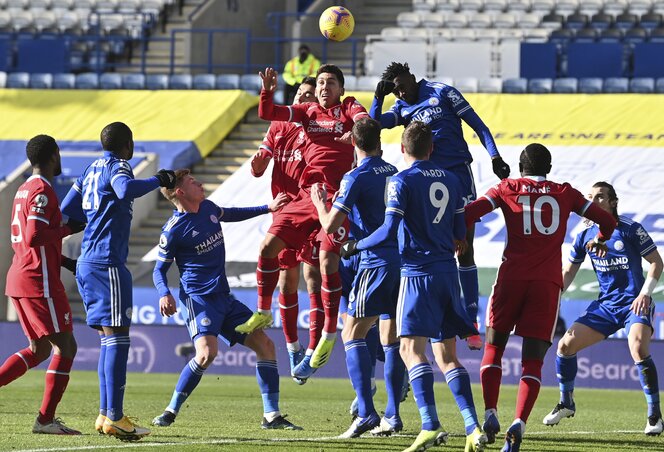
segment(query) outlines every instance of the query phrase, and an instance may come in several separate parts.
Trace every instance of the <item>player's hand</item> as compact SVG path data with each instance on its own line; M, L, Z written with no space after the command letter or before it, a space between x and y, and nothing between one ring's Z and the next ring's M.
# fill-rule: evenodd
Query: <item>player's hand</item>
M635 315L639 316L643 316L648 315L651 305L652 301L652 297L644 294L639 294L631 305L630 309Z
M492 159L492 165L494 174L502 180L509 177L510 173L510 168L508 164L503 161L502 157L498 156Z
M375 94L375 98L381 99L390 94L394 91L396 85L392 82L388 80L382 80L377 83Z
M360 253L358 252L362 251L357 249L357 240L349 240L344 243L341 247L340 252L340 257L347 259L354 255Z
M62 256L61 263L61 267L62 267L70 271L71 271L74 276L76 275L76 270L77 260L64 256Z
M343 143L344 144L352 145L352 131L349 131L345 133L340 137L336 137L335 136L334 141Z
M311 197L313 204L317 207L324 207L326 203L327 199L327 186L323 183L314 183L311 189Z
M264 149L261 149L253 155L251 162L251 169L252 173L256 178L263 174L267 167L271 158L270 154Z
M170 294L160 298L159 303L159 308L161 316L169 317L173 315L177 312L177 308L176 303L174 297Z
M457 256L461 255L465 253L468 247L466 240L458 240L454 239L455 248L455 252Z
M71 234L75 234L80 232L84 230L86 225L87 224L76 220L72 218L68 218L66 225L71 230Z
M272 67L267 67L264 73L259 71L259 76L261 77L262 83L262 89L268 92L272 92L276 91L277 85L277 73Z
M596 236L594 239L588 242L585 247L588 252L595 252L596 256L601 258L605 257L608 251L608 248L605 241L601 240Z
M176 180L175 172L171 170L161 169L154 176L158 178L160 187L164 187L168 189L172 189L175 188L175 184Z
M273 200L268 204L268 208L271 212L275 212L279 210L284 206L290 202L290 197L285 193L282 192L277 194Z

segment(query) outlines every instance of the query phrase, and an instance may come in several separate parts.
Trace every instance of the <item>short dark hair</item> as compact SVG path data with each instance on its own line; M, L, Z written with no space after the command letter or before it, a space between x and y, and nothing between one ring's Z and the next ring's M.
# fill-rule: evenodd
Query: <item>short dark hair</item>
M319 67L316 74L316 78L323 73L329 73L335 75L339 82L342 88L345 82L344 78L343 73L339 67L335 65L329 64L324 64Z
M175 184L173 189L169 189L165 187L161 187L160 191L165 198L170 202L175 203L176 198L175 193L176 189L180 187L183 181L186 176L191 174L191 170L187 169L179 169L175 171Z
M397 77L401 75L412 75L409 67L408 63L403 63L392 62L385 70L382 75L380 79L391 81Z
M26 146L26 154L28 159L33 167L39 167L47 163L51 159L54 154L58 152L59 148L54 138L47 135L42 134L36 136L29 140Z
M305 76L301 83L302 84L306 84L315 87L316 85L316 78L309 76Z
M121 122L115 122L108 125L101 131L100 138L103 149L115 153L121 152L133 138L132 130L125 124Z
M521 171L526 175L532 175L545 176L551 171L551 153L545 146L539 143L531 143L525 147L523 151L521 152L519 162Z
M618 217L617 207L617 203L618 199L617 194L613 186L607 182L603 181L600 181L593 184L592 188L606 188L608 192L609 201L616 201L616 206L613 207L612 212L614 217Z
M430 126L420 121L412 121L405 129L402 135L401 142L406 153L417 158L422 158L426 157L431 149L433 142L432 132Z
M369 153L373 153L380 150L380 141L381 125L376 121L368 117L362 117L355 122L352 129L353 138L356 146L363 151Z
M310 50L309 46L305 44L301 44L298 49L298 51L301 50L306 50L310 52Z

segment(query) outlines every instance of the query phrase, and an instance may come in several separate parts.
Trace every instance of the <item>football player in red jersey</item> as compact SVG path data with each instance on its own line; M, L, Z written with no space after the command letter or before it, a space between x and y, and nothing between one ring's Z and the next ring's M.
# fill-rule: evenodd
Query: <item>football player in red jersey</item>
M85 224L72 220L62 225L62 216L52 184L54 177L61 173L60 149L52 136L38 135L27 142L26 153L33 169L32 175L19 187L13 202L11 229L11 240L15 255L7 275L6 294L11 298L24 332L30 342L29 347L18 351L4 362L0 368L0 387L5 386L48 358L55 350L45 377L45 388L41 408L33 427L33 433L75 435L81 433L66 426L60 418L55 418L55 411L69 382L69 374L77 348L72 330L72 312L60 276L60 266L66 266L70 271L75 271L75 261L61 256L62 238L82 230Z
M321 297L321 281L318 256L320 244L315 240L308 240L300 250L285 248L279 254L279 304L283 330L288 350L291 374L297 364L301 362L305 355L298 338L298 288L300 277L300 262L304 263L304 277L310 299L310 311L309 315L310 331L308 350L310 356L317 345L323 326L323 309ZM287 194L291 200L296 198L299 192L299 181L306 164L303 156L309 143L302 124L293 122L272 121L258 151L251 160L251 174L256 177L261 177L272 159L271 189L273 197L282 192ZM316 79L312 77L305 77L296 92L293 105L318 101L315 96ZM301 384L307 380L294 379ZM274 212L273 217L277 216L282 212ZM317 235L318 230L312 234Z
M496 410L502 374L501 359L511 331L523 338L522 357L522 371L517 398L515 420L507 431L503 452L519 452L526 422L539 393L543 359L552 341L558 314L561 290L563 286L561 247L565 238L568 216L574 212L599 224L600 233L585 246L600 255L606 254L605 241L611 236L617 221L607 212L595 205L569 184L549 181L545 178L551 169L551 154L545 146L533 142L521 152L519 166L522 178L504 179L483 196L466 207L466 223L471 224L496 208L500 208L504 214L507 231L507 242L487 310L487 342L482 360L480 373L485 406L484 430L492 443L500 429Z
M350 139L350 133L355 120L368 115L365 108L352 97L347 97L341 101L344 91L344 80L342 71L334 65L324 65L319 68L316 78L316 96L319 102L287 106L278 106L273 103L273 95L277 85L277 73L270 67L260 74L263 84L259 106L259 115L262 119L295 122L301 123L310 142L304 157L307 164L300 180L300 192L272 224L261 246L257 269L258 301L258 310L246 323L238 327L237 331L245 333L268 326L272 321L270 308L273 294L278 278L278 253L285 248L299 249L313 231L320 228L317 211L310 198L312 184L319 183L325 184L331 197L338 188L343 175L352 168L354 160L354 151ZM347 237L348 227L347 223L332 234L322 233L318 236L321 242L320 263L322 286L322 297L325 315L322 337L312 355L304 358L293 375L301 379L307 379L316 368L323 366L328 360L336 338L338 309L341 292L341 280L338 272L340 247Z

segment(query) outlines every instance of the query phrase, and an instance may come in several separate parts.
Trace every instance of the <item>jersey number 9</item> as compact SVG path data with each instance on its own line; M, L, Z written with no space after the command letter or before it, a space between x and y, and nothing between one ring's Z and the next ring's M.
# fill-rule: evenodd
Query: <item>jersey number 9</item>
M438 211L432 222L433 224L437 224L441 221L447 207L449 200L449 190L443 183L439 182L435 182L431 184L429 192L429 196L432 206L438 209Z

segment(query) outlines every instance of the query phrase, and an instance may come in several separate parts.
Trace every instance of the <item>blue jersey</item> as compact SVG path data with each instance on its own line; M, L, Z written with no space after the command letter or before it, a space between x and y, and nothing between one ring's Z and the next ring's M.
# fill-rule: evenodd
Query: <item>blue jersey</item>
M398 125L407 126L412 121L419 121L429 125L433 133L434 149L430 159L442 168L450 168L473 160L463 135L461 117L473 111L473 109L458 90L451 86L441 83L431 82L423 79L418 82L419 89L417 104L411 105L398 98L396 102L384 116L393 115Z
M118 158L111 152L104 151L103 157L96 160L89 166L77 180L72 188L81 196L81 207L86 217L87 225L84 231L79 262L106 265L120 265L125 263L127 259L131 220L133 216L133 198L127 197L120 199L114 190L112 184L122 178L133 180L134 176L130 165L126 160Z
M357 240L367 237L383 223L385 212L385 198L388 181L397 171L396 167L386 162L380 156L373 156L363 159L359 166L345 174L341 182L337 198L334 203L333 207L346 213L349 217L351 225L351 235ZM361 256L361 265L368 267L379 266L400 261L396 243L387 242L377 247L362 251Z
M623 216L619 216L618 224L607 243L608 251L606 257L598 258L594 252L587 253L584 245L598 235L599 229L596 224L579 233L576 238L569 258L571 262L579 264L584 261L586 254L589 254L599 283L600 291L598 301L605 305L617 307L629 306L639 294L644 282L642 263L642 256L646 256L657 249L651 238L641 225Z
M402 262L402 276L420 276L440 272L456 271L455 248L454 239L461 239L465 236L464 203L459 190L459 181L455 175L442 169L430 161L415 161L410 168L404 170L393 176L388 186L386 215L395 215L404 218L399 228L398 239Z

